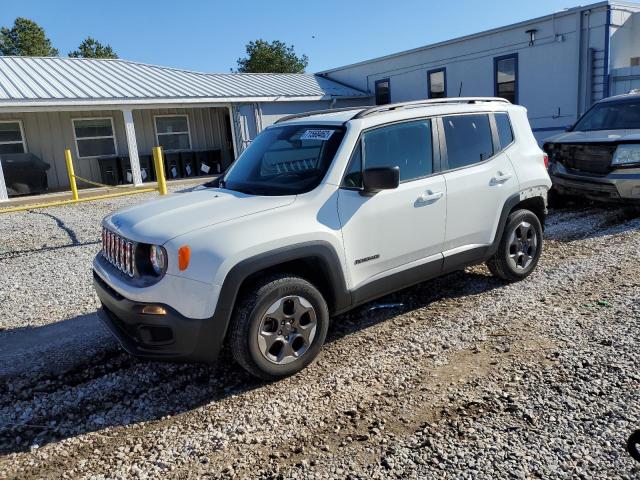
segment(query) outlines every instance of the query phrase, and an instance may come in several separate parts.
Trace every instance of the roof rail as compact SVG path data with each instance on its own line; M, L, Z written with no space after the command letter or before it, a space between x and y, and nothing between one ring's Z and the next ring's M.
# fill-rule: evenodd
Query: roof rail
M309 111L296 114L289 115L282 117L273 123L278 123L295 119L300 118L321 114L335 113L335 112L355 110L359 109L363 109L367 107L350 107L344 107L338 108Z
M430 99L388 104L371 107L363 110L359 112L352 117L352 120L365 117L374 114L383 112L403 109L408 108L416 108L422 106L445 104L458 104L462 103L469 104L488 102L494 102L510 104L512 103L503 98L493 97L452 97L450 98Z

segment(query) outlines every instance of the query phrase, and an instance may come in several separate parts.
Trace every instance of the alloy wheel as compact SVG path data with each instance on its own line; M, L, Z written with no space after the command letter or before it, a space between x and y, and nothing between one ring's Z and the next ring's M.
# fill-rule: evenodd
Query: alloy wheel
M317 324L317 318L315 310L309 301L300 296L287 296L278 300L271 305L261 319L258 332L258 347L263 356L269 361L275 364L282 365L290 363L304 355L311 345L315 336Z
M509 247L508 258L511 265L515 270L522 270L527 268L535 259L538 249L538 236L534 227L528 222L522 220L512 231L509 241Z

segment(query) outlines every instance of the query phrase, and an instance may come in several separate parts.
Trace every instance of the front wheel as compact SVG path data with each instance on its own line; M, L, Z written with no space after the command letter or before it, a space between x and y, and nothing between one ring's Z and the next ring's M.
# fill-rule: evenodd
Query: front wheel
M513 211L509 216L497 250L493 256L487 261L487 265L492 274L507 281L517 281L526 278L535 268L542 252L543 242L543 236L541 224L537 216L531 211L524 209Z
M235 312L230 331L229 346L236 361L252 375L268 380L273 380L294 374L304 368L314 360L320 351L326 337L329 321L328 307L322 295L315 286L300 277L285 275L277 275L261 280L243 296Z

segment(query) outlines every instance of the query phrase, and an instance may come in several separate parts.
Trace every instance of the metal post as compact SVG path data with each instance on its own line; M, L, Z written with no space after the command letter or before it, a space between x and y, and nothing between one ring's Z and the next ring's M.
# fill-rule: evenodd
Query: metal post
M125 130L128 150L133 184L136 186L142 185L143 181L141 174L141 171L139 159L139 155L136 138L135 127L132 112L129 108L122 111L125 125Z
M153 154L156 176L157 177L158 189L160 195L167 195L167 189L164 168L163 156L162 147L153 147Z
M65 149L65 157L72 195L73 201L77 201L79 197L76 182L73 164L71 153L70 149Z
M8 201L8 195L5 181L3 172L1 158L0 160L0 202L4 202Z

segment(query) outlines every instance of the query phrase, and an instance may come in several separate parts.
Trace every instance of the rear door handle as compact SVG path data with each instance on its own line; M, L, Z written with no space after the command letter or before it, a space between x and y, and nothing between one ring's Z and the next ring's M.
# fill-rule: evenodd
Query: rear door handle
M492 186L499 185L503 184L512 178L512 174L506 173L498 172L496 176L491 179L490 184Z
M444 193L442 192L432 192L431 190L427 190L426 192L418 197L418 201L423 202L434 202L438 200L443 197Z

